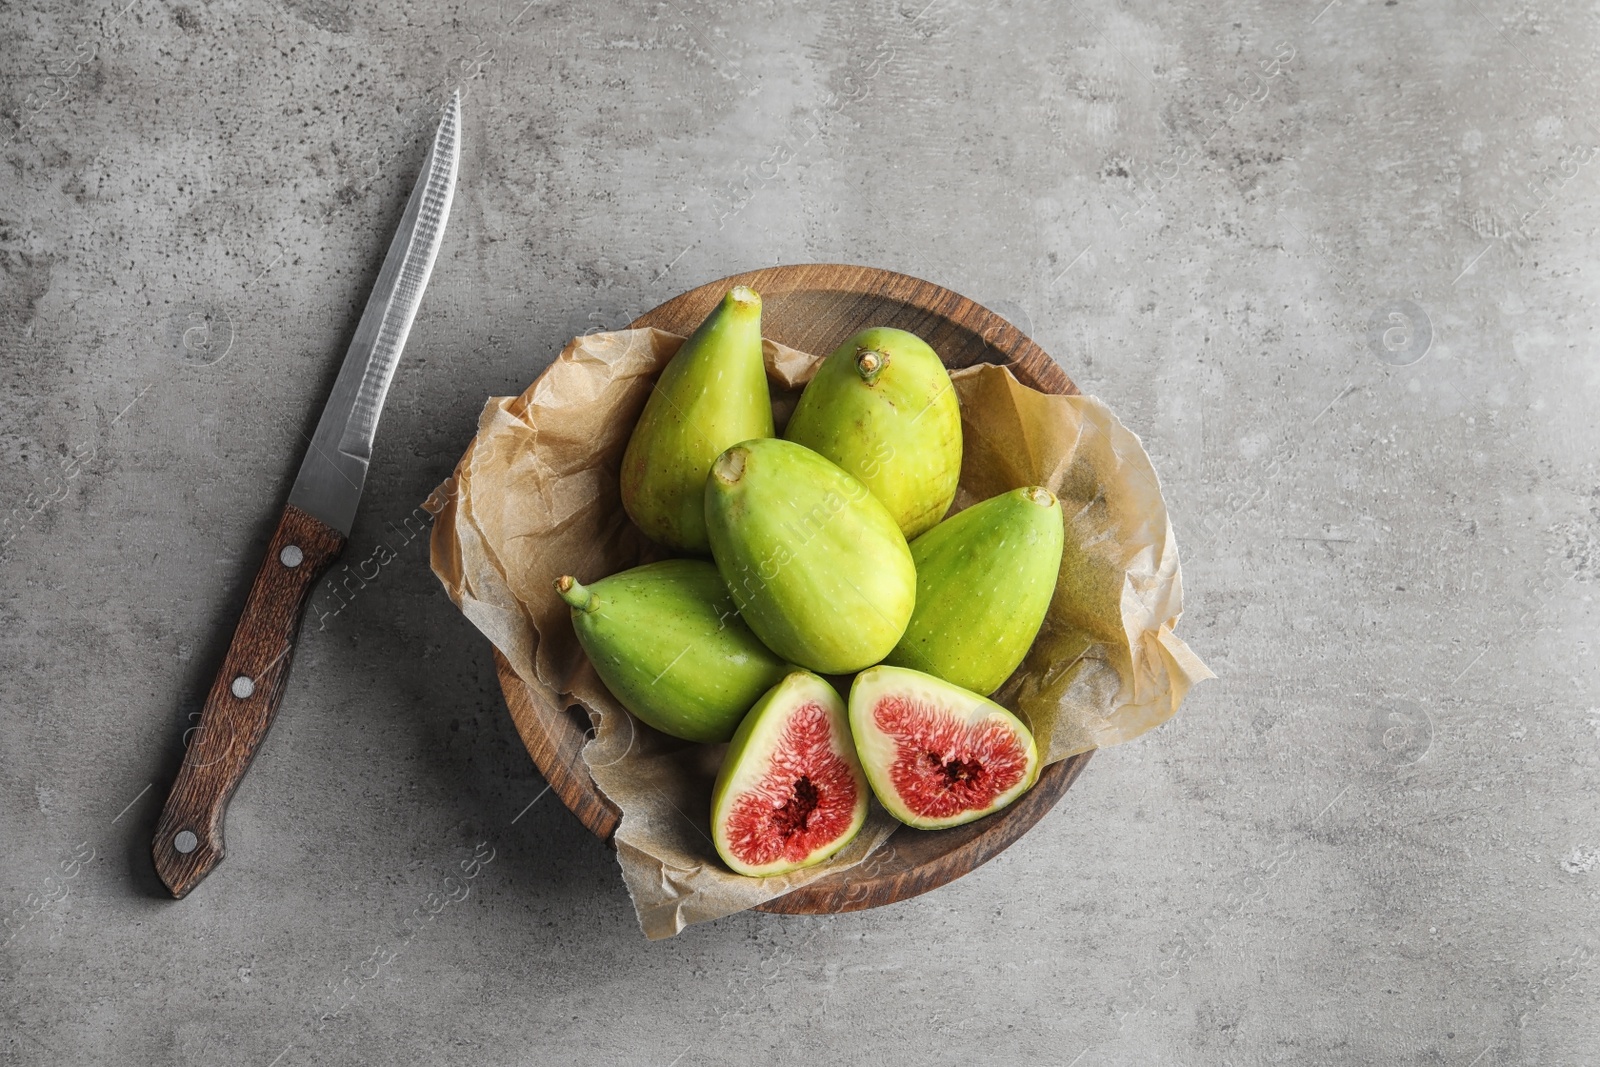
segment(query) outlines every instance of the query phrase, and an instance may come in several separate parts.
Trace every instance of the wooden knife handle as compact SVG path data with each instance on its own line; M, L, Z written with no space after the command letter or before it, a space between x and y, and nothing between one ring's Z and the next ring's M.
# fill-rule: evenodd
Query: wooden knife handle
M175 898L182 898L224 858L222 823L227 803L244 776L275 715L288 675L292 650L310 591L347 544L345 535L292 505L286 507L255 579L229 647L202 710L199 725L191 734L183 761L160 818L153 843L155 869Z

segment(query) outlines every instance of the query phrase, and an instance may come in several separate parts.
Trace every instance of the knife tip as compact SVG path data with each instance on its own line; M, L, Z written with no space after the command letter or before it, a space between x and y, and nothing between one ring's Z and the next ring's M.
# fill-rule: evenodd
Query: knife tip
M452 93L444 108L436 135L434 151L438 151L441 144L447 145L452 158L459 149L459 131L461 124L461 88L457 87Z

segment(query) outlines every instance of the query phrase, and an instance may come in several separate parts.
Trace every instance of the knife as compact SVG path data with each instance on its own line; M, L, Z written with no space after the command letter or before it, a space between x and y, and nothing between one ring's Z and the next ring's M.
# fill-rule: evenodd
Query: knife
M311 589L345 548L367 474L378 418L440 247L459 169L460 91L449 102L271 540L159 820L152 848L157 873L176 899L185 897L224 857L222 826L225 809L273 720L285 688L293 646Z

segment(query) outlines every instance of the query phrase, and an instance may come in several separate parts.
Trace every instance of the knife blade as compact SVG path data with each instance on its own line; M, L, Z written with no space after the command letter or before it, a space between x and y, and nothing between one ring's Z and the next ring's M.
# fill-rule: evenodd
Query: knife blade
M342 551L350 533L368 471L379 416L441 245L460 165L460 91L449 101L282 513L157 824L152 850L156 871L176 899L186 896L224 858L223 823L226 807L273 720L285 688L295 639L310 591Z

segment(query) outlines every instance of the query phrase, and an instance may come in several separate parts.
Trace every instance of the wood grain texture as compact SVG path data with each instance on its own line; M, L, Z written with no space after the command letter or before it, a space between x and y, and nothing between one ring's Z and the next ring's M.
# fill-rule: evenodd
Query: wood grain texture
M288 505L269 544L228 649L202 709L199 725L189 738L184 759L160 817L152 846L156 870L175 898L182 898L222 861L225 853L222 828L227 803L243 778L276 713L288 676L294 643L311 589L344 548L346 536L300 509ZM175 843L185 830L195 835L195 848L185 853ZM234 694L234 680L248 678L253 689L244 697ZM281 554L293 545L302 555L297 565L289 566Z
M756 288L763 300L762 335L794 348L823 355L867 325L906 329L926 339L951 369L982 363L1007 364L1020 382L1049 393L1074 394L1079 390L1047 354L1007 321L977 303L936 285L901 274L861 266L811 264L769 268L728 277L693 289L639 317L631 325L689 335L733 285ZM1036 786L1006 810L967 826L939 831L898 830L883 849L857 868L821 879L761 906L759 910L788 914L822 914L877 907L927 892L976 868L1016 841L1060 799L1093 755L1084 753L1046 768ZM552 789L594 835L609 841L619 822L619 811L594 785L579 756L589 730L586 712L549 700L523 683L496 652L498 678L519 734Z
M593 834L608 843L620 822L620 811L593 783L582 760L581 751L590 734L588 714L581 706L562 707L551 705L521 680L499 651L494 650L494 659L500 684L518 732L550 788Z

